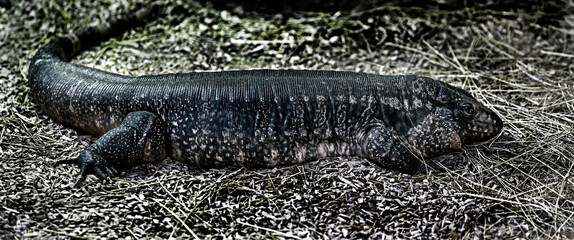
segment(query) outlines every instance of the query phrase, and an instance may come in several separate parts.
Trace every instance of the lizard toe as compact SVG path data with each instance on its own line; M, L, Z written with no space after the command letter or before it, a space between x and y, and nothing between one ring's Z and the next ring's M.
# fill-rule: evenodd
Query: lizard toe
M72 158L74 159L70 159L60 160L58 161L53 165L58 166L64 164L77 164L79 163L78 158Z

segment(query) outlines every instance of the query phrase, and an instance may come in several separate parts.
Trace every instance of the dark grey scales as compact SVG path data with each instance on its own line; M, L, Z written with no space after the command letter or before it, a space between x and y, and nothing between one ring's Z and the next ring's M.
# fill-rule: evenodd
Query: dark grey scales
M486 140L498 134L503 126L501 119L466 92L440 81L418 76L389 76L361 73L333 71L261 70L189 73L128 77L65 62L77 53L143 23L156 9L150 7L98 26L85 28L64 36L55 38L39 49L30 64L28 77L32 96L43 111L55 120L101 138L81 152L78 158L59 162L79 164L80 170L78 184L90 173L102 179L115 174L117 167L124 167L143 162L159 161L169 157L200 167L244 166L249 168L287 165L336 156L357 156L366 158L382 167L407 173L424 172L427 166L422 160L460 149L463 144Z

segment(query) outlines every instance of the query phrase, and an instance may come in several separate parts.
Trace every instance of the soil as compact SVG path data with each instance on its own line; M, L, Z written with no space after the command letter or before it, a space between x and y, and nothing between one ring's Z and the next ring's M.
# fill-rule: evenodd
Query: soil
M390 74L417 74L439 79L464 89L499 114L506 124L503 134L488 142L466 146L462 151L433 159L445 165L445 173L408 175L383 169L361 158L336 158L274 169L199 169L168 159L158 163L139 165L104 183L90 176L82 188L72 188L79 169L73 166L54 166L55 161L74 157L96 139L51 120L37 108L28 91L27 72L29 61L37 49L52 38L143 7L148 3L142 0L110 1L2 1L0 8L0 239L97 239L116 238L135 239L290 238L443 239L574 238L574 187L572 173L574 165L574 13L574 3L570 0L494 3L490 1L432 1L422 4L417 1L335 1L295 0L279 6L255 0L186 2L173 0L162 2L164 15L148 24L79 54L71 62L129 76L178 72L268 68L275 69L325 69Z

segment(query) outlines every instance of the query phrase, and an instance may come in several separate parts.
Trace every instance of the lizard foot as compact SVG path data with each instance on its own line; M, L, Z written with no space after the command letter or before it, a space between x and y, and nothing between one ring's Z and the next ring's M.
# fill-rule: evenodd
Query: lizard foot
M75 164L79 166L80 172L74 184L75 189L81 186L87 176L91 174L95 175L100 180L104 181L110 177L116 175L118 172L114 166L109 165L105 159L88 149L85 149L77 158L62 160L56 162L56 166L63 164Z

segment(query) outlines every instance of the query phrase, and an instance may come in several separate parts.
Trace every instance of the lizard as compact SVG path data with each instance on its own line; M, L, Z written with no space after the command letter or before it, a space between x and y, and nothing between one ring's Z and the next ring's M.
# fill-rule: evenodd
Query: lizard
M384 75L356 72L317 70L273 70L265 69L205 72L176 73L130 77L71 63L70 59L82 51L144 23L157 10L156 6L141 9L95 26L87 27L53 39L39 48L31 60L27 77L31 96L42 111L54 120L99 138L75 158L60 160L56 164L77 164L80 170L75 185L81 184L89 174L103 180L118 174L118 169L145 162L161 161L167 157L203 168L237 166L252 168L282 166L339 156L355 156L364 158L384 168L405 173L427 172L427 159L461 149L464 144L489 140L499 134L504 126L501 118L493 111L477 100L468 92L439 80L415 75Z

